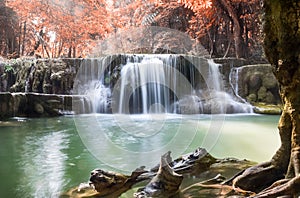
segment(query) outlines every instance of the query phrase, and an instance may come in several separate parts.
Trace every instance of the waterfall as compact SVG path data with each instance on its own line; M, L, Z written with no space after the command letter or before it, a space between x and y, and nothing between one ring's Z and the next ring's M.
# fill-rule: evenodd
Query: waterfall
M165 113L165 107L169 107L168 101L170 100L169 95L164 89L163 85L166 85L166 77L164 69L164 62L156 58L149 59L145 58L140 62L129 62L122 68L121 73L121 78L120 97L119 104L118 113L145 113L143 114L152 113ZM132 104L126 104L126 101L129 102L131 97ZM130 85L130 88L125 87ZM131 109L126 108L131 106Z
M201 74L206 76L207 89L201 89L199 94L199 98L201 102L202 113L209 114L218 114L241 113L252 113L252 106L239 98L234 95L229 94L226 90L224 86L224 82L222 74L220 72L220 68L222 68L222 65L216 63L212 60L207 60L209 66L208 68L208 72Z
M107 66L111 63L111 57L102 57L104 58L90 59L84 59L82 63L78 72L77 77L74 82L73 94L86 95L89 101L90 106L89 104L83 113L108 113L110 93L110 88L104 85L105 79L106 81L104 74Z
M138 55L115 55L98 58L83 60L74 85L74 94L85 95L89 98L91 108L84 113L115 113L124 114L175 113L194 114L202 113L206 114L241 113L250 113L252 108L250 105L239 102L239 100L225 91L223 84L223 77L219 70L221 65L215 63L211 60L193 56L168 54L140 54Z
M239 74L240 68L232 68L230 73L229 76L229 80L233 90L235 94L235 95L239 96Z
M222 65L214 63L214 61L210 59L208 61L209 66L209 70L208 79L209 80L208 85L210 89L210 90L219 91L223 90L222 85L221 75L219 71L219 67Z
M241 101L246 104L248 104L246 100L242 97L240 96L239 91L240 77L239 79L240 71L240 70L244 68L246 66L242 66L244 67L232 68L229 75L229 82L232 87L233 90L236 97Z

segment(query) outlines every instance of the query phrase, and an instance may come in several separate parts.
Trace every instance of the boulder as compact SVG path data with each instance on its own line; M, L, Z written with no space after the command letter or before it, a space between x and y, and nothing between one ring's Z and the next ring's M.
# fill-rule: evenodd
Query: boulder
M263 75L263 79L262 86L266 87L267 89L271 89L275 88L275 89L277 88L278 90L278 84L276 79L274 75L272 74L274 73L267 73Z
M257 95L253 93L251 94L249 94L246 98L246 100L250 102L251 103L253 103L257 101Z
M250 93L252 93L252 90L254 94L261 86L262 84L262 73L258 72L254 72L256 73L251 74L248 81L248 86L250 90Z
M261 87L258 91L257 93L258 99L258 101L263 102L265 99L267 95L267 89L265 87Z
M179 100L178 104L179 112L182 114L197 114L201 113L202 109L202 105L199 97L194 95L189 95L191 96L186 96L182 99Z

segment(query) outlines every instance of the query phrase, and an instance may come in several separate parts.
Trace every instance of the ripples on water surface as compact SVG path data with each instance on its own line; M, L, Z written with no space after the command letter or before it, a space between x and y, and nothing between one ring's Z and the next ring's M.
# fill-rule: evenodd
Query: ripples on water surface
M15 118L4 124L0 124L0 178L0 197L57 197L62 192L87 180L90 172L93 168L116 169L124 172L132 170L141 165L145 165L149 168L157 164L162 153L171 150L174 158L183 153L189 152L200 146L207 148L211 154L217 157L232 157L245 158L259 162L269 159L279 146L279 136L277 132L277 123L280 116L242 115L217 115L213 116L205 115L177 115L169 114L147 115L119 115L95 114L70 117L31 119Z

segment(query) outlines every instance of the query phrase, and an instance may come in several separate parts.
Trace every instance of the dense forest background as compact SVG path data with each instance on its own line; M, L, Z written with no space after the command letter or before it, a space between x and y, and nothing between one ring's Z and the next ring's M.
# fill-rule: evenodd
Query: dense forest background
M211 57L229 57L259 59L263 58L261 26L261 6L259 0L136 0L33 0L0 0L0 56L11 58L23 56L36 55L47 58L62 57L84 57L88 56L100 40L104 39L111 34L134 27L158 26L178 30L189 34L191 38L205 47ZM164 38L168 40L177 38Z

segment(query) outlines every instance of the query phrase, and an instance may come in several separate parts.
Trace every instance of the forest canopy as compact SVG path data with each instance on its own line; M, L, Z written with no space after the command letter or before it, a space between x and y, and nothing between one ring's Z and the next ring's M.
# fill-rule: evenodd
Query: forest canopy
M137 27L157 26L174 29L189 34L191 38L203 45L212 57L225 57L250 58L261 59L263 55L260 23L261 9L260 0L252 0L248 1L242 0L63 0L0 0L0 55L6 57L13 57L37 55L41 57L51 58L58 57L87 57L97 44L111 34Z

